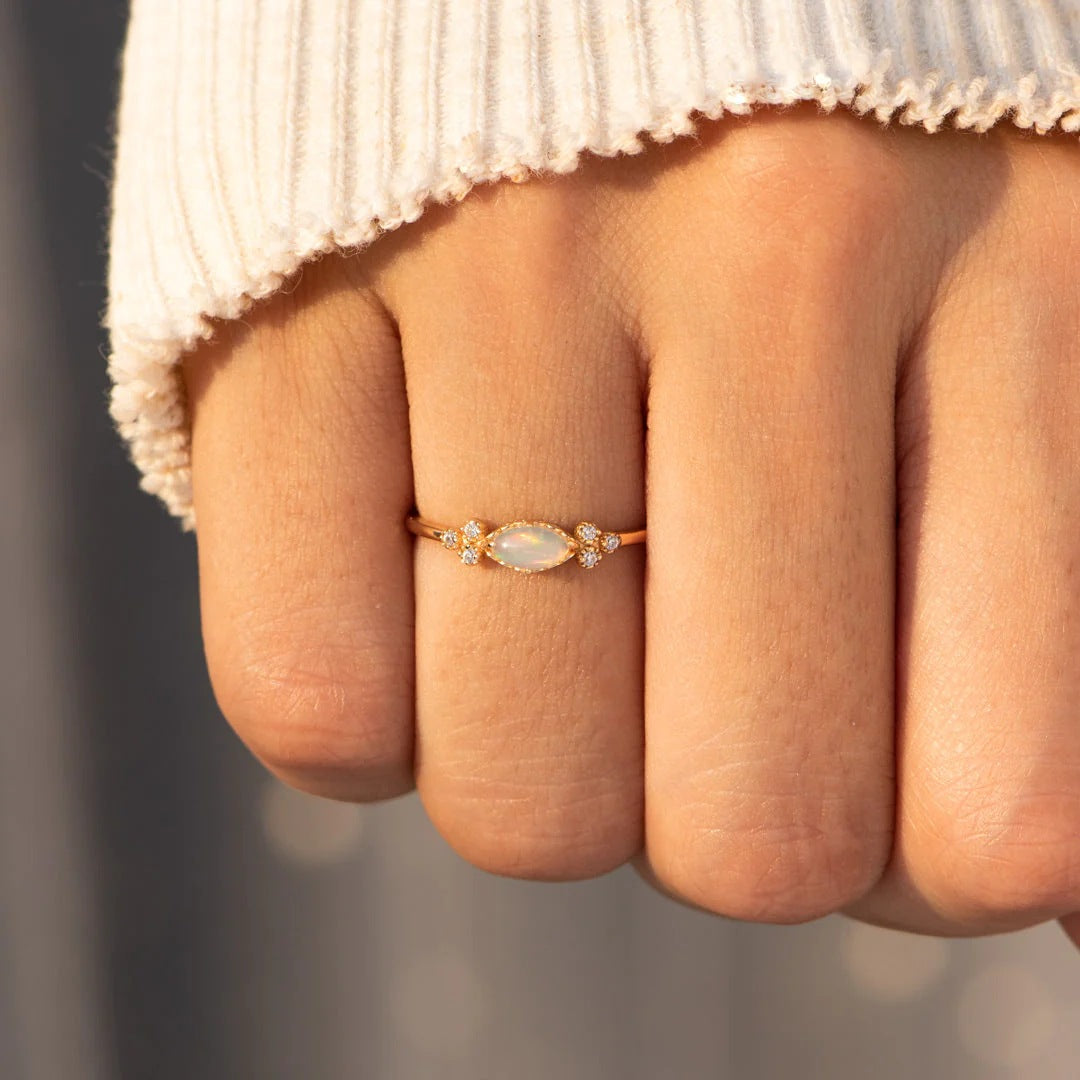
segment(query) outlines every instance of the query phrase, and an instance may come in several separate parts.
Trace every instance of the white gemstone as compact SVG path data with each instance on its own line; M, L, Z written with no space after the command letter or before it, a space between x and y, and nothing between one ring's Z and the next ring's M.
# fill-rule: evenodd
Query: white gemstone
M599 531L595 525L587 523L583 525L580 531L581 539L587 542L593 542L597 537Z
M445 547L452 548L457 545L457 534L455 530L449 530L443 533L442 540Z
M614 551L620 546L621 538L615 534L608 534L603 541L603 547L604 551L609 553Z
M480 537L482 532L482 526L477 520L470 520L464 527L463 531L467 540L474 541Z
M501 564L523 571L540 571L550 569L566 561L572 553L567 537L560 531L542 524L523 524L498 532L490 543L489 554Z
M475 565L479 559L479 554L478 549L466 547L461 551L461 561L467 565Z
M580 562L583 567L587 569L595 567L599 560L599 554L594 551L588 550L582 552L579 557Z

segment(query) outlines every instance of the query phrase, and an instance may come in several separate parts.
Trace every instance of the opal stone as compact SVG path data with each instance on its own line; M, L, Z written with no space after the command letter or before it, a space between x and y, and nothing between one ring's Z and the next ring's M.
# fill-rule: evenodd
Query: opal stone
M542 571L558 566L567 560L572 554L568 538L562 532L544 524L528 523L510 527L497 533L492 539L488 549L491 556L500 564L522 571Z

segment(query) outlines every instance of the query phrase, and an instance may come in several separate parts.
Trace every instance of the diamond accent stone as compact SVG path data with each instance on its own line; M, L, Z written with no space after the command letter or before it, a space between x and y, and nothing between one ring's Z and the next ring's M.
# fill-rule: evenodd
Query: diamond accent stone
M599 530L596 525L589 523L583 523L579 526L578 535L581 540L587 543L591 543L595 541L599 535Z
M599 563L600 555L595 551L587 550L580 553L578 557L580 564L583 568L588 569L595 567Z
M461 551L460 559L465 565L476 565L479 560L479 552L476 548L466 547Z
M602 545L603 550L607 553L613 552L621 545L621 538L616 534L608 534L603 538Z
M446 548L451 549L457 546L458 540L458 536L456 530L446 530L442 536L442 543Z
M471 520L465 524L463 530L465 538L470 542L479 539L483 530L481 524L475 520Z

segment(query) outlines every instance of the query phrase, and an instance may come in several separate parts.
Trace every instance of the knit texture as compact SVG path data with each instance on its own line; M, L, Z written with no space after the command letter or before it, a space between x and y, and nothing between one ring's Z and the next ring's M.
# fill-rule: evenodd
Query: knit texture
M461 199L478 182L573 170L584 150L607 156L641 151L643 134L662 142L693 130L696 119L807 100L935 130L945 122L982 132L1002 118L1038 131L1080 131L1080 0L134 0L123 66L110 237L109 301L111 413L149 492L156 493L187 530L193 529L188 422L177 361L212 333L212 319L235 319L319 252L364 247L384 231L418 218L428 202Z

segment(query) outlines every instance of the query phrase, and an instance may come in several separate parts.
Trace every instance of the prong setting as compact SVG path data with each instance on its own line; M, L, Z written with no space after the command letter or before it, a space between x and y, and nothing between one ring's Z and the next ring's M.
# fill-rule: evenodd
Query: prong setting
M594 522L580 522L575 526L574 533L578 547L576 555L578 563L582 568L587 570L595 568L603 557L603 553L614 551L618 544L607 546L607 539L618 534L604 533Z
M483 523L475 519L471 519L462 526L442 530L439 537L444 547L457 553L461 562L468 566L479 565L481 555L485 552L487 530Z

